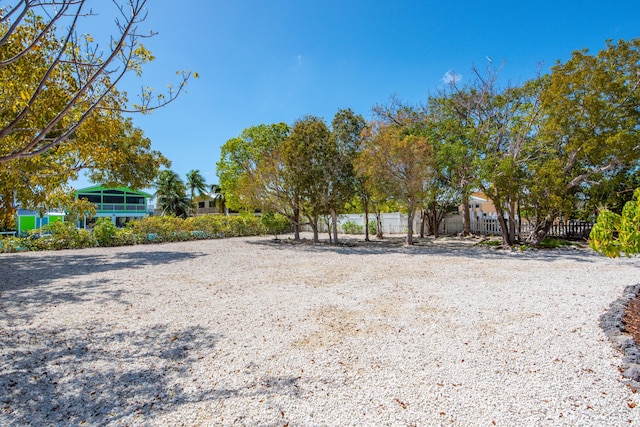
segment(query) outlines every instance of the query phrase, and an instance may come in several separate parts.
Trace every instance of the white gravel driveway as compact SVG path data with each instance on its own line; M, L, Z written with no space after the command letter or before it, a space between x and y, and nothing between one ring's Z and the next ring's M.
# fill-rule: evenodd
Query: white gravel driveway
M467 242L444 239L411 247L386 243L341 247L273 242L268 236L127 247L0 255L0 425L259 425L272 426L391 425L530 426L571 425L619 426L640 424L640 396L622 383L618 368L622 359L598 326L599 317L627 286L640 282L640 262L636 259L609 260L588 250L527 251L522 253L474 247Z

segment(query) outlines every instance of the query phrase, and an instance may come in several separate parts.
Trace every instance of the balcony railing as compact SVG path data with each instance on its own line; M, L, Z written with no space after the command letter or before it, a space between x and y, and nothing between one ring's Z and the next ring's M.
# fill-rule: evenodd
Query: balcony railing
M146 212L147 208L146 204L144 205L137 205L127 204L129 205L121 204L97 204L98 211L103 212Z

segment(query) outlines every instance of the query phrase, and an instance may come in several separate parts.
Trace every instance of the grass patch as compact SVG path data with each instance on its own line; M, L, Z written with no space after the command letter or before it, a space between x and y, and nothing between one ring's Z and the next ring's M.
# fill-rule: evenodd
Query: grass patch
M553 249L570 246L574 246L576 242L572 242L564 239L558 238L546 238L538 245L540 248Z
M490 239L488 240L484 240L478 243L478 245L482 246L491 247L497 247L502 245L502 240L494 239Z

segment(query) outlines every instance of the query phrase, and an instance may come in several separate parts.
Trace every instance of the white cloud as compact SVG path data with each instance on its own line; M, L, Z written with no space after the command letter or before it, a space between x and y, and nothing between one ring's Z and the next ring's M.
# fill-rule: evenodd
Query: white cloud
M462 78L462 74L457 74L454 70L450 70L445 73L445 74L442 79L445 84L453 85L458 83Z

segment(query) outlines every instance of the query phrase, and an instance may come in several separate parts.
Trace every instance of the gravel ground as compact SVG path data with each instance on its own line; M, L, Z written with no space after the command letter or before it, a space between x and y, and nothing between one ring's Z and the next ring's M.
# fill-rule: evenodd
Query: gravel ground
M459 425L463 426L522 425L640 425L640 395L624 384L619 370L622 357L598 326L600 316L627 286L640 281L640 262L636 259L609 260L584 249L515 252L475 247L472 240L426 240L411 248L389 241L341 246L277 243L267 236L127 247L0 255L0 425L253 425L276 426L355 425Z

